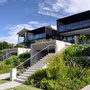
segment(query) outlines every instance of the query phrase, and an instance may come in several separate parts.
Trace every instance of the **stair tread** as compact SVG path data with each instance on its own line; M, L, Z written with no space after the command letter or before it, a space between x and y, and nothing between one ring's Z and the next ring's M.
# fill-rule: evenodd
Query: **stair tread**
M29 66L27 70L26 68L26 72L25 72L16 78L15 81L23 83L25 83L25 80L27 80L29 76L30 76L36 72L37 71L41 69L44 69L42 68L46 65L47 59L47 57L51 55L52 54L49 54L47 55L41 59L39 59L41 60L37 62L37 63L30 67Z

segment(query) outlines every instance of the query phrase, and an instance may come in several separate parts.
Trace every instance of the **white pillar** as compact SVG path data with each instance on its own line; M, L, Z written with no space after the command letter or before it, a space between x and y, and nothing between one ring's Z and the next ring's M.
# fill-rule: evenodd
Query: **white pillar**
M16 70L16 68L12 68L10 71L10 79L12 82L15 78L16 79L17 68Z
M79 43L78 42L78 36L73 37L75 38L75 44Z

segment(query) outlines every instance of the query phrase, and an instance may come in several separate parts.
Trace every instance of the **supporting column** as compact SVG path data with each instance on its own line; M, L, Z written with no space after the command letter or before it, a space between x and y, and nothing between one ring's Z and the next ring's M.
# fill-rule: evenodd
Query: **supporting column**
M74 36L75 40L75 44L79 43L78 42L78 36Z
M10 79L12 82L15 78L16 80L17 69L16 68L12 68L10 71Z
M27 32L25 32L25 44L27 40Z
M19 42L19 34L18 36L18 44Z

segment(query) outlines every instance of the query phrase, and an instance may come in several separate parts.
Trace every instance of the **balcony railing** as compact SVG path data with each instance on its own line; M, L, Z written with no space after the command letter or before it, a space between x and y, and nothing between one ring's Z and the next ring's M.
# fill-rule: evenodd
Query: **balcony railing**
M66 25L60 26L59 31L60 32L68 31L71 30L83 28L90 26L90 20L84 20L86 21L81 21L79 22Z
M29 36L28 40L32 41L33 40L41 39L46 37L45 33L41 33L43 34L32 35L34 36Z

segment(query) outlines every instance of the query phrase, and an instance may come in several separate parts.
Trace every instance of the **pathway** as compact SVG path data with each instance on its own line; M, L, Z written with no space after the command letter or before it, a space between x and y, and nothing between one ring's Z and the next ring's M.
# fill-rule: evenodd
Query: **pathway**
M87 86L80 90L90 90L90 85Z
M4 90L18 86L22 84L23 83L16 82L15 81L6 83L0 85L0 90Z
M10 77L10 73L6 73L4 74L0 74L0 80Z

